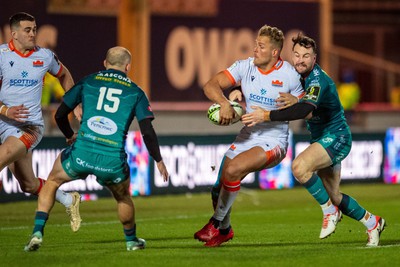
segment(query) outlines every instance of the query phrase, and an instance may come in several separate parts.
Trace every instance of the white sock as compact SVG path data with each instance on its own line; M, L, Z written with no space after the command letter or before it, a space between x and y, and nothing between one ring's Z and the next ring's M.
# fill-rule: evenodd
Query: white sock
M56 193L56 197L55 197L58 202L62 204L67 208L71 206L72 204L73 199L71 194L69 193L67 193L59 189L57 189Z
M367 211L365 216L359 221L364 224L365 227L369 230L373 229L376 225L377 224L377 220L376 216L372 214ZM365 217L369 217L367 218L369 219L365 219ZM367 215L368 213L368 216Z
M214 218L220 221L222 221L225 217L233 204L239 191L228 191L223 187L222 186L218 200L217 206L214 213Z
M220 227L220 229L227 229L230 225L230 216L232 208L232 206L228 211L226 215L222 221Z
M322 205L320 205L324 215L331 214L335 213L337 209L336 208L332 203L331 200L327 200L329 201Z

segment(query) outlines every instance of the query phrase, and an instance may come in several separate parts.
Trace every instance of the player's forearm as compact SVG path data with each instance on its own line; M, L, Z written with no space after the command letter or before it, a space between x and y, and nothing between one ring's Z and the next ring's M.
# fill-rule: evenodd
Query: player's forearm
M72 110L63 102L62 102L59 108L58 108L54 117L57 124L60 130L68 140L70 138L74 135L74 133L73 129L72 129L68 119L68 115Z
M156 162L160 162L162 159L161 155L157 136L151 123L151 119L144 119L140 121L139 120L139 125L142 136L147 149L152 157Z
M75 85L73 84L75 84L71 74L69 70L63 65L63 69L60 76L58 78L60 81L60 83L64 90L67 91Z
M264 112L264 120L267 121L291 121L305 118L313 111L315 107L310 104L304 103L298 103L286 109L280 110L276 110L272 111Z

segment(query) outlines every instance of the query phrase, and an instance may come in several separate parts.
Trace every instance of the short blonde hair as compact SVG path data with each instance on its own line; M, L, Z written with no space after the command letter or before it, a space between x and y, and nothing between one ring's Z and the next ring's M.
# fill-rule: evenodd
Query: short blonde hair
M258 32L258 36L265 36L269 37L271 42L274 46L280 50L282 50L283 45L284 41L284 35L282 31L276 27L274 27L267 25L265 25L261 27Z

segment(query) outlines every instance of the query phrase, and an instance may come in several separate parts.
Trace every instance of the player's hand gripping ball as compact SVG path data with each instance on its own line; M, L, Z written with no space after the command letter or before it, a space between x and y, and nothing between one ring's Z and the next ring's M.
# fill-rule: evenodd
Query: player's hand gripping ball
M208 119L214 124L217 125L224 126L220 124L220 115L219 117L220 108L221 108L219 104L215 103L209 107L207 114ZM238 103L234 101L228 101L232 104L231 105L237 114L236 115L232 120L232 124L238 122L243 114L245 112L244 111L241 105Z

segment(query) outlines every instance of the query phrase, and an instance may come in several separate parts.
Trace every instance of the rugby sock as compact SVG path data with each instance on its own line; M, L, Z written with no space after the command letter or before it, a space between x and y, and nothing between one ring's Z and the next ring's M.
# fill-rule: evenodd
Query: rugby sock
M344 214L356 220L360 221L366 214L366 210L358 204L358 202L353 198L352 197L345 194L341 194L343 195L342 200L338 207L343 213Z
M69 193L67 193L59 189L57 189L56 193L55 198L58 202L62 204L67 208L71 206L73 201L72 195Z
M42 235L43 237L44 233L44 229L46 222L48 219L48 213L39 211L37 211L35 216L34 227L32 234L37 232L39 231Z
M222 221L220 225L220 229L225 229L230 228L230 216L232 208L232 206L228 211L226 215Z
M217 205L218 200L220 191L221 188L214 185L211 190L211 196L213 208L214 211Z
M332 202L329 198L328 202L322 205L321 206L322 210L324 215L331 214L335 213L337 209L336 208L332 203Z
M127 229L123 228L124 232L125 238L127 242L130 241L135 241L137 239L136 234L136 224L134 224L133 228Z
M221 189L218 201L217 206L214 213L214 218L219 221L222 221L226 215L233 204L240 189L240 181L234 182L223 181L223 185Z
M311 178L305 183L303 185L308 191L316 200L321 206L327 204L330 199L328 194L323 184L321 179L315 174L313 174Z
M220 234L225 235L229 234L229 232L231 228L231 226L229 226L225 229L219 229Z
M225 155L223 159L222 159L218 173L217 179L211 190L211 196L213 208L215 210L218 200L221 187L222 186L220 182L221 180L222 171L224 163L226 157Z
M217 206L219 195L221 189L220 187L216 187L217 185L217 183L212 187L211 194L212 201L214 212ZM231 208L230 208L221 223L220 226L221 229L225 229L229 227L230 225L230 218Z
M367 211L366 212L365 216L363 216L361 220L359 220L360 222L364 224L365 227L369 230L374 229L377 224L377 220L376 216Z

